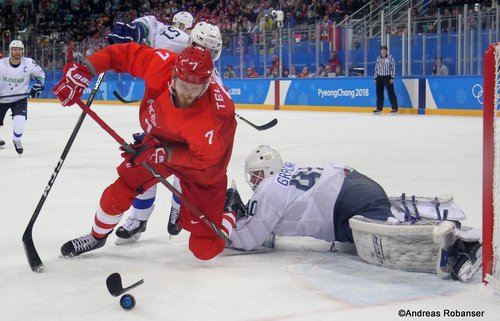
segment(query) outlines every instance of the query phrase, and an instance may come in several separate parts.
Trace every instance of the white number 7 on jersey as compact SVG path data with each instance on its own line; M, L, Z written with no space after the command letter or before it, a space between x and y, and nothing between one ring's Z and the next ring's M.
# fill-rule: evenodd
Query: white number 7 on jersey
M205 133L205 137L209 138L208 139L208 143L211 145L212 144L214 131L212 130L209 131Z

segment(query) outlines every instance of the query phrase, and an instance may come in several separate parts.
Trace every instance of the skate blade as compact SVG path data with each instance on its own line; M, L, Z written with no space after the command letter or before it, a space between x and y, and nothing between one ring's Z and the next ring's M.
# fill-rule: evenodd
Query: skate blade
M124 245L136 242L140 237L142 233L138 233L129 238L128 239L122 238L117 237L115 241L115 245Z

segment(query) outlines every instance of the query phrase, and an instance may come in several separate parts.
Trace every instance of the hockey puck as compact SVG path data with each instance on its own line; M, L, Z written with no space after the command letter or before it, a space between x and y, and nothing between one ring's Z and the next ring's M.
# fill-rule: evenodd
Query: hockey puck
M134 308L136 303L135 299L132 295L128 294L124 294L120 299L120 304L122 308L126 310L130 310Z

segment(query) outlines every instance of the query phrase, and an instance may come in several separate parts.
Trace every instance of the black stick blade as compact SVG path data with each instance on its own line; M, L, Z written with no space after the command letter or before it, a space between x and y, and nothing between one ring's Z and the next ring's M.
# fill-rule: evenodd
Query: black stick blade
M237 113L235 113L235 117L243 121L252 127L259 131L266 130L271 128L275 126L278 122L279 121L275 118L269 122L265 124L258 126L260 125L256 125L243 117Z
M278 121L275 117L274 119L267 123L263 125L259 126L257 126L258 131L265 130L269 129L275 126L278 122Z
M126 99L122 96L115 90L113 90L113 94L117 99L123 103L127 104L128 103L135 103L139 101L137 100L128 100Z
M119 273L115 272L108 276L106 280L106 284L109 292L112 296L118 296L144 283L143 279L142 279L135 283L125 288L123 288L121 276Z
M27 229L23 235L22 239L25 252L30 266L33 272L38 273L40 273L44 271L44 266L38 253L34 245L33 238L32 240L31 230Z
M113 273L107 277L106 282L107 288L110 294L115 297L121 295L123 291L121 276L119 273L115 272L116 273Z

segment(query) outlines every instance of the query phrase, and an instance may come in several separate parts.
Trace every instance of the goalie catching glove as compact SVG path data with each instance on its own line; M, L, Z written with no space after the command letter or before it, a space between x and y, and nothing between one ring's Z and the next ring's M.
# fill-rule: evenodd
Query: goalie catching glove
M92 76L89 70L84 66L80 64L76 63L69 63L64 66L63 72L64 76L59 83L55 85L52 91L56 97L60 100L62 105L66 107L75 104L76 102L82 96L84 90L89 86L91 82Z

